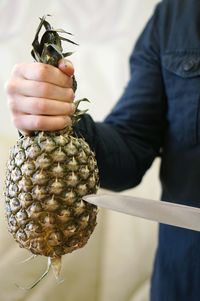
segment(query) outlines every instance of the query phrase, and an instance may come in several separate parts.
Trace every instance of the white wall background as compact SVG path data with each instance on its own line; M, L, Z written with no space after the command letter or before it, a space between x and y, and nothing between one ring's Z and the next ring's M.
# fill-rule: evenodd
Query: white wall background
M4 89L4 84L8 78L13 65L19 62L32 62L30 54L32 40L39 21L38 17L48 13L53 15L51 21L54 27L61 27L74 33L74 38L80 45L71 59L75 66L78 83L77 97L87 97L92 101L89 107L91 115L98 121L103 119L120 96L129 77L128 58L135 41L152 12L157 0L89 0L0 0L0 143L0 156L1 196L5 173L5 163L8 156L9 147L14 144L17 137L17 133L10 120ZM98 225L92 237L85 248L68 255L64 255L62 274L66 281L58 286L51 275L32 291L21 291L13 284L27 285L40 276L45 267L46 259L40 258L28 263L20 265L19 262L29 255L27 251L21 250L7 232L2 198L0 210L0 301L56 301L148 301L149 283L156 244L157 232L157 227L154 223L108 211L100 211ZM123 193L158 199L160 194L158 175L159 162L155 161L154 165L146 175L142 184L137 188Z

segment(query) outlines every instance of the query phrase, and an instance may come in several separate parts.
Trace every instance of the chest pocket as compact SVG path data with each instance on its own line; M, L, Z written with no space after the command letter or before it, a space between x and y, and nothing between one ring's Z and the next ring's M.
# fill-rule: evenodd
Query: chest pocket
M181 147L191 147L199 143L200 143L200 120L199 113L200 91L200 50L199 53L192 53L180 52L166 53L162 58L163 72L163 76L165 84L167 99L168 99L167 108L168 132L169 138L171 142L176 144Z

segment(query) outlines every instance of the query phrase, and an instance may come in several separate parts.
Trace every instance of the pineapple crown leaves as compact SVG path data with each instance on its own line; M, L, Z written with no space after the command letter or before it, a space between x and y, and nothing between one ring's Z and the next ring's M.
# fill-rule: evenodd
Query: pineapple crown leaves
M31 52L31 54L36 61L39 62L50 64L56 67L57 67L58 63L58 61L62 58L70 56L74 52L69 52L63 53L62 45L61 41L65 41L74 45L79 45L73 41L69 39L59 35L59 33L67 34L72 36L72 34L62 29L55 29L51 26L49 22L46 21L46 17L51 15L47 15L40 18L40 23L36 31L36 33L34 39L32 43L33 48ZM44 26L45 31L41 37L40 42L39 40L39 36L41 31Z

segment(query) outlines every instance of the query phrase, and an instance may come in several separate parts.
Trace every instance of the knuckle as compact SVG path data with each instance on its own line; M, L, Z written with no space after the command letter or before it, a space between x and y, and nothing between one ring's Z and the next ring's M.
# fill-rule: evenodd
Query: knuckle
M44 128L44 122L42 116L35 116L34 120L33 121L33 128L37 130L40 130Z
M43 114L44 115L46 113L47 109L47 103L46 102L42 100L38 100L35 105L36 109L37 110L39 114Z
M20 115L14 114L12 114L11 117L12 122L16 128L21 128L21 120L19 116Z
M49 88L48 84L43 82L39 82L38 85L38 89L40 93L41 96L45 98L49 98L47 97L49 94Z
M75 98L75 94L72 88L68 88L68 97L69 101L71 101L72 102Z
M8 95L11 95L15 93L16 89L16 82L13 80L11 80L5 83L5 90Z
M47 77L48 72L47 68L48 69L46 65L44 64L39 63L39 64L36 65L36 75L37 79L42 81L43 80Z
M13 97L9 98L7 100L8 109L9 107L10 111L14 111L18 108L17 107L16 99Z
M12 69L11 74L14 75L19 74L20 71L23 64L19 63L18 63L14 65Z

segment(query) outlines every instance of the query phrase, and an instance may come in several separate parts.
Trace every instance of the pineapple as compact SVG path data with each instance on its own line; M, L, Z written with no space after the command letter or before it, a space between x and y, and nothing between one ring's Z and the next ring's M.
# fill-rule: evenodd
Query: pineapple
M11 150L7 168L5 195L6 199L6 211L9 230L21 247L30 251L35 255L40 255L47 256L49 260L48 271L51 264L57 277L58 277L61 265L61 256L84 246L87 242L96 225L97 207L82 200L83 195L97 193L99 181L97 163L94 155L89 146L83 138L78 138L73 132L73 126L81 116L82 112L75 111L72 121L72 126L69 126L62 130L50 132L37 132L30 136L25 136L20 138L15 146ZM64 32L62 29L54 30L43 16L38 29L33 44L32 56L38 61L51 64L57 66L58 60L63 57L71 54L70 52L62 54L61 39L76 44L70 40L59 36L58 32ZM45 31L39 44L38 40L38 35L43 25L45 27ZM74 79L74 90L76 83Z

